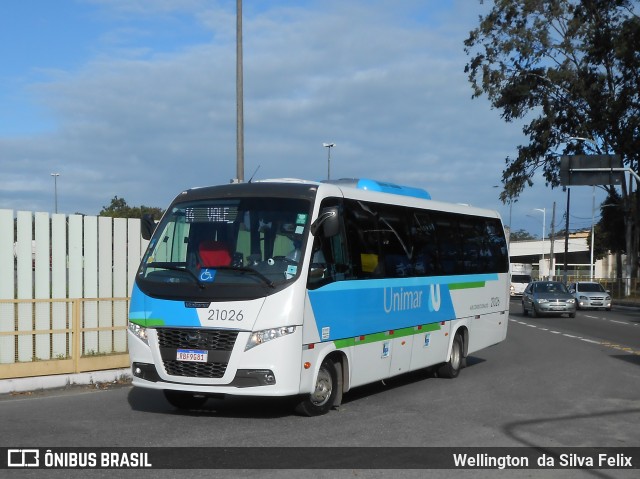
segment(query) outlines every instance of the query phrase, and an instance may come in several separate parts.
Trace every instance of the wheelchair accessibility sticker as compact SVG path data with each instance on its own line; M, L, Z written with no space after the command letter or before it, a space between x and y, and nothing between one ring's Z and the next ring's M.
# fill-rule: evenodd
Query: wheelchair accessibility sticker
M208 283L213 282L216 274L216 269L205 268L203 269L202 269L199 276L199 280L202 282Z

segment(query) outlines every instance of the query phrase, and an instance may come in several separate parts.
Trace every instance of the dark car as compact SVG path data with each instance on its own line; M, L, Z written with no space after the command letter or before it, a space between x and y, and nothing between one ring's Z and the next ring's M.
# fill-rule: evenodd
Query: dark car
M576 282L569 285L569 290L575 297L577 301L577 307L580 309L594 309L603 308L607 310L611 310L611 295L599 282Z
M526 287L522 297L522 301L523 315L527 315L530 311L534 317L541 315L558 315L567 314L571 317L575 317L576 313L576 299L568 290L564 283L553 281L534 281Z

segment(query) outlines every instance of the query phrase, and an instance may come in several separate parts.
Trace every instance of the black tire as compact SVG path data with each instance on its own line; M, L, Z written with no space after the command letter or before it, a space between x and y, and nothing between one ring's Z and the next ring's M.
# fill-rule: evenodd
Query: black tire
M527 310L525 306L524 302L522 302L522 314L523 316L527 316L528 314Z
M325 358L320 367L316 380L315 391L312 393L304 396L296 406L295 410L298 414L311 417L323 415L329 412L335 404L338 393L338 376L336 364L330 358Z
M453 340L451 354L449 360L441 365L438 370L438 375L439 377L452 379L457 377L464 363L463 350L463 342L461 334L457 334Z
M575 318L576 316L576 312L573 312L569 314L570 319L571 318Z
M539 317L539 314L534 304L532 304L532 311L531 313L532 317L536 318Z
M176 408L181 409L198 409L209 399L205 396L197 395L188 392L169 390L163 390L164 394L167 401Z

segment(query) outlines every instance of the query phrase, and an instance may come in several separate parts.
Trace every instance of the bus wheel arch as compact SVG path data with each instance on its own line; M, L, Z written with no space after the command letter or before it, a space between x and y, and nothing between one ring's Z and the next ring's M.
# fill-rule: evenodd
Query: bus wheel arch
M316 376L314 391L309 394L305 394L300 397L295 409L296 413L306 416L318 416L328 413L332 408L337 407L341 404L344 387L344 370L346 362L345 358L342 353L333 352L323 359Z
M468 340L468 330L465 328L461 328L456 331L451 347L449 358L446 362L441 364L438 368L437 373L439 377L452 379L457 377L461 369L465 366L466 360Z

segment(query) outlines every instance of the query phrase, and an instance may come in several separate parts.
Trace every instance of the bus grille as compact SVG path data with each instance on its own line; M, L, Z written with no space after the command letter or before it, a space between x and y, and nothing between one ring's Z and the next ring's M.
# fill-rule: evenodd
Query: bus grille
M159 348L168 348L201 349L223 351L231 351L235 343L239 331L221 330L206 330L184 329L157 328Z
M226 370L227 364L217 363L192 363L174 360L164 360L163 362L167 374L175 376L202 378L219 378L223 377Z
M165 328L157 328L158 344L161 350L171 354L175 358L176 349L196 349L209 351L209 362L203 363L180 361L167 357L163 352L163 363L167 374L174 376L201 378L220 378L224 376L228 363L227 359L233 348L239 331L221 330L181 329ZM212 355L220 359L225 358L225 361L212 361Z

